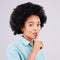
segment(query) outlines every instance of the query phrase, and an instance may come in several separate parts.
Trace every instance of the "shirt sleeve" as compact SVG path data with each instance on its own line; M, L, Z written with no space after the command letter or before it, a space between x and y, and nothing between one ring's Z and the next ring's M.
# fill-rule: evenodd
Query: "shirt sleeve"
M42 50L40 50L37 54L35 58L37 58L34 60L45 60L44 54Z
M12 48L8 48L7 50L7 54L8 60L22 60L20 54L15 50L17 49Z

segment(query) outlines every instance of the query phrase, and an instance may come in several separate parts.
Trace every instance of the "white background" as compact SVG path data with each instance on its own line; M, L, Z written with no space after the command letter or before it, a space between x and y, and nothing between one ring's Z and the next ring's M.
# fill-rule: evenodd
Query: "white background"
M0 60L7 60L7 46L13 41L17 39L18 39L19 36L18 35L14 36L10 28L9 21L10 15L13 10L17 5L27 2L29 2L29 1L34 3L39 4L43 6L46 12L47 18L47 22L44 27L41 31L40 35L40 39L44 42L44 47L43 51L44 49L45 60L60 60L60 26L59 28L60 24L60 0L0 0Z

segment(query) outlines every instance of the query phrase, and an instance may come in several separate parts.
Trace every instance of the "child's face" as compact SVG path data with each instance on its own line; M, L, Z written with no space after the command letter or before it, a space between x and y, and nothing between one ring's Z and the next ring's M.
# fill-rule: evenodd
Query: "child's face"
M32 16L28 17L26 23L25 21L25 25L22 30L24 35L27 37L31 38L32 39L36 38L36 37L40 31L41 29L40 23L41 25L40 18L39 17L35 15L30 15Z

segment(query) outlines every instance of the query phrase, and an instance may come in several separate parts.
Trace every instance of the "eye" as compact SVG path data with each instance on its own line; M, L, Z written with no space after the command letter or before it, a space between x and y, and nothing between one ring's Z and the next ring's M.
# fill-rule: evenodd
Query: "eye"
M28 25L31 27L34 25L32 24Z
M37 24L37 26L41 26L41 24Z

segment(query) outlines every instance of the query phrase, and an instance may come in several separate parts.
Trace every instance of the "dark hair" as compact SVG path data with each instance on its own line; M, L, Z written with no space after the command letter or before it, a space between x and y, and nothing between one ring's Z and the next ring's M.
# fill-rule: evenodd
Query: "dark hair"
M39 17L41 21L41 29L44 25L44 23L46 23L47 18L45 14L45 12L42 6L35 4L34 4L30 2L26 3L25 3L17 6L13 11L10 17L10 25L13 32L14 30L14 35L18 34L22 34L23 33L21 29L19 28L22 28L24 25L27 18L32 15L36 15L39 16Z

